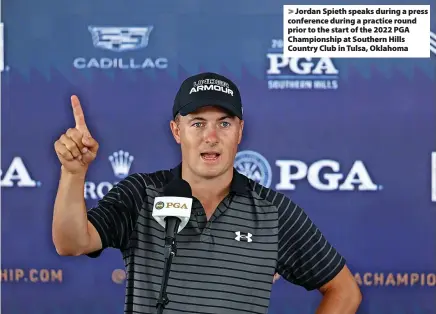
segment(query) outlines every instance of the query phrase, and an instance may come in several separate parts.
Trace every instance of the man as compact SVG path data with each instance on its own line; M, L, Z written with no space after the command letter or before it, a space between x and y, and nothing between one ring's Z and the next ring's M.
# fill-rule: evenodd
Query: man
M118 184L93 208L87 211L84 199L84 183L87 169L98 153L98 144L87 127L79 100L73 95L72 102L76 126L61 136L54 146L61 165L61 177L55 202L52 233L54 244L59 255L87 255L95 258L107 247L117 248L122 252L127 274L125 313L154 313L161 282L163 263L163 229L152 217L153 199L162 195L164 187L175 178L182 178L190 184L194 197L192 213L189 223L177 236L178 250L172 265L167 293L170 300L164 313L266 313L274 274L279 274L288 281L311 290L317 289L324 295L317 313L334 314L355 313L361 301L360 291L342 256L331 246L301 208L287 197L261 185L237 172L233 167L237 149L242 137L244 124L242 104L238 89L229 79L214 73L203 73L184 80L176 96L170 127L175 140L181 147L182 163L171 170L132 174Z

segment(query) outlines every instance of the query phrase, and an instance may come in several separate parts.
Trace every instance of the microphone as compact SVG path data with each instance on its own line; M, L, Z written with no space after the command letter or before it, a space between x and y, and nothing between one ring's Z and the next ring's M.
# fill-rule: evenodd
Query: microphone
M192 191L189 183L181 179L177 179L170 182L164 189L164 197L155 197L152 214L153 218L165 229L165 234L166 244L171 244L172 240L174 240L176 233L178 233L186 226L190 219L193 199L192 198Z
M192 203L193 201L191 187L187 182L181 179L175 179L168 184L164 189L164 196L155 198L153 207L152 216L165 230L164 261L164 265L162 283L158 299L156 304L157 312L159 314L163 313L164 308L169 302L166 292L172 260L172 259L176 254L177 249L176 242L176 234L183 230L189 221L191 214Z

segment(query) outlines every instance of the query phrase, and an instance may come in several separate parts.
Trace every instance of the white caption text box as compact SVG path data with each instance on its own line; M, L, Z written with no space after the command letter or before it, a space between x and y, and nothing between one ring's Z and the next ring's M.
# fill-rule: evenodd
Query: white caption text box
M319 57L342 58L430 58L430 5L283 5L283 38L284 42L283 53L285 57Z

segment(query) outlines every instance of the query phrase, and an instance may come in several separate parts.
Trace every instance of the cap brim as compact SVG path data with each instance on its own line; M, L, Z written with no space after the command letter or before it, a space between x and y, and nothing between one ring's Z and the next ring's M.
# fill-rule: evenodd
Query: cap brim
M242 119L242 113L237 110L234 105L231 104L226 102L212 100L210 99L206 99L202 100L197 100L190 103L186 105L179 110L179 113L184 116L193 112L203 107L210 106L217 106L222 108L229 112L229 113Z

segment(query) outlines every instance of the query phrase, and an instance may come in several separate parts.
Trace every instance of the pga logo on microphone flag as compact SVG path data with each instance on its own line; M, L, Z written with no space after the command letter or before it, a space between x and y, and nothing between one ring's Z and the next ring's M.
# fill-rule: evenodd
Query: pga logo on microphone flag
M192 198L177 197L155 197L154 202L152 216L164 229L166 224L165 219L167 217L178 217L181 221L178 232L179 232L185 227L188 222L190 218L192 205Z

